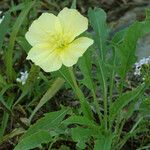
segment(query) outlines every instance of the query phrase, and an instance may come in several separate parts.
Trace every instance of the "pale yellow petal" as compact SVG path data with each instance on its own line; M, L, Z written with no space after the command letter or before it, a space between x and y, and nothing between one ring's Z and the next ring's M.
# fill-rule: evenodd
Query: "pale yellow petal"
M62 61L62 62L64 65L69 67L72 66L77 63L78 60L88 48L90 46L93 44L93 40L89 38L85 37L81 37L75 40L70 44L61 52L60 57Z
M43 13L37 20L33 21L33 22L30 27L28 32L27 32L25 36L26 36L27 41L33 46L37 44L42 43L49 42L51 37L51 36L56 34L56 32L60 31L60 32L62 31L61 28L58 17L55 16L55 15L47 13Z
M66 38L70 38L70 41L74 40L74 38L82 33L86 30L87 30L88 26L88 22L87 18L80 14L77 10L73 9L64 8L58 15L62 28L64 34L64 38L66 35Z
M48 44L39 44L37 45L32 48L31 49L28 54L27 59L28 59L32 60L35 64L39 66L46 72L50 72L55 71L60 69L62 65L62 63L59 56L58 55L54 50L52 50L50 45Z

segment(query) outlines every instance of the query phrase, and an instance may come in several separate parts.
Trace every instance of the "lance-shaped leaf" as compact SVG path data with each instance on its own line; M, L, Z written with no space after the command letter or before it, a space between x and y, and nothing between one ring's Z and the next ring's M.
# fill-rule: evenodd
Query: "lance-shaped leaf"
M86 143L88 143L88 140L89 142L91 136L92 136L93 133L92 130L89 129L89 128L75 127L77 128L72 128L71 132L73 140L78 143L76 144L78 148L79 147L81 149L85 149L86 147Z
M109 133L108 133L104 135L102 135L95 141L94 150L111 150L111 146L113 137L113 135Z
M8 47L5 57L6 65L6 71L8 78L11 81L12 80L14 76L13 61L13 50L15 43L16 37L23 22L29 12L32 7L33 9L33 7L35 3L35 1L31 1L27 3L25 3L25 5L16 21L13 27L12 32L10 36Z
M11 18L10 13L7 12L4 16L4 18L2 22L0 24L0 50L1 50L5 36L6 32L7 33L10 21L11 21Z
M92 57L91 57L92 55L91 50L90 52L90 48L83 56L79 61L79 63L78 61L79 67L84 77L82 81L81 81L85 86L91 90L95 91L94 90L94 87L93 82L91 70L92 70Z
M124 35L123 40L120 44L116 43L116 51L117 57L119 61L118 62L118 66L119 66L117 70L119 75L123 78L125 78L126 73L132 68L132 66L136 61L136 48L139 37L140 38L145 34L150 32L150 23L149 16L148 18L149 13L147 13L147 16L145 21L141 22L136 22L132 24L129 28L125 30L125 34Z
M69 109L62 109L60 110L55 112L51 112L45 115L46 116L40 119L34 124L30 126L30 127L24 135L22 136L20 141L16 147L15 150L26 150L34 148L39 146L43 143L47 143L47 142L51 141L52 138L51 131L53 131L57 130L60 126L62 121L67 113L69 113ZM23 148L25 149L22 149Z
M41 144L50 142L51 140L52 142L52 138L49 132L47 131L41 130L43 131L37 131L39 132L34 133L31 135L25 138L16 146L14 150L29 150L37 147L41 147Z
M31 120L37 111L47 102L58 92L63 85L64 83L64 79L60 78L57 78L53 83L51 86L43 96L36 107L35 108L31 115L29 120L31 121Z
M97 125L92 121L94 120L90 120L86 117L82 116L78 116L74 115L75 116L72 116L62 122L66 125L75 124L77 124L87 126L92 126L90 127L95 126Z
M140 106L139 111L144 117L150 117L150 98L145 98L142 102Z
M93 9L90 8L88 12L88 14L89 20L91 25L94 30L95 34L95 36L94 36L96 44L100 51L100 57L103 61L106 54L106 41L108 37L108 30L106 22L107 17L105 12L101 8L97 8Z
M117 114L120 113L120 112L122 109L124 107L132 101L139 98L140 95L143 94L144 90L145 91L146 86L147 85L143 84L141 85L137 88L131 91L126 93L121 96L111 105L110 112L110 120L112 121Z

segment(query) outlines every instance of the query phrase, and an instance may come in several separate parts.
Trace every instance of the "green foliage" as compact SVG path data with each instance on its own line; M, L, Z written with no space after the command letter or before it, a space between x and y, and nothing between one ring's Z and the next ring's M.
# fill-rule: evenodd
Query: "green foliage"
M25 137L15 148L14 150L27 150L32 149L37 147L41 147L42 142L43 143L47 143L51 141L52 139L52 138L49 132L48 131L40 130L42 131L38 130L40 131L34 133L29 136Z
M61 124L60 124L62 120L63 120L65 116L69 111L68 109L62 109L62 110L55 112L51 112L47 114L44 115L46 116L37 121L34 125L30 126L30 127L26 133L24 134L22 138L24 138L33 134L34 134L40 130L46 130L51 131L58 128Z
M71 131L72 137L75 142L77 142L76 146L77 144L77 148L78 147L81 149L85 149L86 145L86 142L88 142L90 138L91 134L92 136L91 130L87 128L88 129L86 129L79 127L75 127L77 128L73 128Z
M92 67L92 60L91 62L92 58L92 53L90 48L83 56L82 59L80 59L78 64L80 69L83 76L82 83L83 84L92 91L95 91L94 88L93 80L92 75L92 71L91 73Z
M5 34L6 34L9 27L9 22L10 24L11 18L10 13L6 13L3 20L0 25L0 49L1 51L4 40Z
M46 116L40 119L34 124L30 126L30 127L24 135L22 136L20 141L16 147L15 150L24 149L26 150L31 149L37 147L38 147L43 143L47 143L51 141L52 139L52 137L51 132L60 127L61 123L65 116L69 111L69 109L62 109L62 110L55 112L51 112L47 114L44 115Z
M104 60L106 53L106 43L108 36L108 30L106 22L106 13L100 8L96 8L93 10L90 8L88 12L88 16L89 16L90 23L95 32L95 36L94 39L96 44L100 51L100 57L103 61Z
M74 115L76 116L72 116L67 119L64 121L62 122L67 125L72 124L77 124L81 125L90 126L90 127L94 126L94 122L91 120L90 120L87 118L83 116L78 116Z
M113 137L110 133L108 133L104 135L99 136L101 137L95 141L95 143L94 150L100 150L98 149L105 150L111 150L111 145Z
M126 93L121 96L111 105L110 112L110 120L113 120L116 115L122 110L122 108L129 104L130 102L134 100L138 100L139 97L142 93L143 95L143 93L145 89L145 84L144 84L142 85L141 85L137 88L131 91Z
M44 6L44 2L36 1L23 1L19 5L12 4L11 8L5 13L4 19L0 25L0 49L2 57L0 59L2 63L0 73L0 104L3 111L0 126L0 143L4 143L13 138L15 142L15 150L27 150L37 148L47 148L52 149L54 143L61 140L75 142L77 149L84 149L89 148L96 150L102 150L121 149L130 137L137 137L137 133L148 130L150 111L150 104L149 93L145 94L145 91L150 87L148 82L143 83L129 90L126 83L126 77L137 59L136 54L136 48L138 40L147 33L150 33L150 10L147 10L145 20L141 22L136 21L128 27L118 32L109 40L109 29L106 22L107 17L105 12L100 8L89 9L88 13L89 21L93 31L83 35L94 38L94 45L88 49L78 62L76 67L68 68L64 66L57 72L51 73L44 73L39 67L24 60L31 47L24 37L30 24L39 14L39 8ZM23 69L30 71L25 85L15 82L16 78ZM48 5L46 9L54 7L56 11L69 2L65 0L61 6L56 6L57 3L48 1ZM136 119L130 125L131 130L124 130L125 123L132 120L133 114ZM63 106L61 110L53 112L51 111L60 109L61 102L66 105L72 105L71 109ZM61 143L60 149L72 149L65 145ZM75 9L78 3L74 0L71 7ZM115 75L119 76L118 84L116 84ZM77 79L77 75L82 75L83 79ZM66 104L66 94L70 98ZM61 89L62 89L57 97L54 96ZM69 95L73 96L73 91L75 96L72 100ZM86 85L88 93L83 90ZM38 119L41 114L45 117ZM10 120L14 123L11 127ZM76 101L79 101L79 105L76 105ZM10 35L10 39L6 34ZM68 94L69 89L71 94ZM18 144L16 146L16 140ZM137 111L137 106L139 107ZM31 123L36 121L36 123Z
M55 95L62 86L64 84L64 80L60 78L57 78L52 85L43 96L36 107L32 113L30 117L30 122L31 120L37 111L49 100Z
M120 44L116 45L116 51L119 62L118 64L119 66L117 71L121 77L125 78L126 73L131 69L132 65L136 62L136 58L135 54L137 42L140 37L145 33L144 29L147 29L147 25L149 27L150 25L148 20L148 24L147 22L136 22L133 24L127 29L123 38L123 40ZM120 69L123 68L125 69Z
M75 90L73 84L74 86L74 84L69 71L64 65L59 71L61 75L71 87Z
M150 117L150 98L145 98L142 102L140 106L139 111L144 117Z
M88 104L88 103L85 97L80 88L79 88L77 83L76 80L73 70L73 68L62 67L60 70L61 75L62 75L67 82L71 87L75 93L79 100L81 104L81 107L85 116L90 119L94 118L93 117L93 115L89 105Z
M17 19L13 27L12 32L10 38L10 40L7 51L5 58L6 64L6 72L9 80L12 80L13 78L13 50L15 42L16 37L19 30L25 18L29 12L30 10L33 6L35 2L28 2L30 3L25 3L25 6Z
M18 37L16 40L17 42L22 48L27 54L31 48L31 47L25 38L26 37Z

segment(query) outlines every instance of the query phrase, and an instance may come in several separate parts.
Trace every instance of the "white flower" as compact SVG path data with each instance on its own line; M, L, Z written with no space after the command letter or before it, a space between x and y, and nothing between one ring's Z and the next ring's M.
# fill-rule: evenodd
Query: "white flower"
M150 62L150 55L149 57L141 59L140 61L135 63L135 70L134 75L138 75L138 77L141 73L141 69L144 64L149 64Z
M0 23L3 21L4 17L3 15L1 19L0 17ZM0 16L2 13L2 11L0 11Z
M28 77L28 72L26 71L24 72L20 72L21 76L21 77L16 79L16 81L21 83L23 86L25 84Z

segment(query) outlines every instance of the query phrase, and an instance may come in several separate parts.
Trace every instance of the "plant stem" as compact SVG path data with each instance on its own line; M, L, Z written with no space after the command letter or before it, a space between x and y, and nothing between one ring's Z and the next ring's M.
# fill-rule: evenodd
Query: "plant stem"
M121 77L121 81L119 82L121 82L119 86L119 97L122 96L123 90L123 86L125 82L124 79L125 81L125 77Z
M79 87L78 88L78 84L77 84L75 76L73 72L73 68L71 68L73 67L69 68L69 72L71 76L74 86L74 87L76 91L76 93L80 101L83 102L84 96Z
M109 104L109 111L110 113L110 109L112 104L113 94L114 82L115 72L115 68L114 70L116 59L116 54L114 49L113 51L113 69L111 73L110 82L110 96L109 101L110 99ZM112 127L110 120L109 122L109 127L111 130L111 125Z
M117 120L117 125L115 130L118 132L116 132L117 136L117 140L115 141L119 140L122 132L123 127L125 123L128 118L125 117L124 120L123 119L121 123L119 122L121 121ZM139 119L135 124L129 133L127 133L130 135L135 134L133 132L137 126L143 118L142 116L140 119L139 117ZM150 86L148 84L144 84L143 87L143 88L140 92L135 95L135 99L136 98L142 93L144 93L144 91ZM128 134L127 136L127 138L125 135L125 138L123 138L122 142L123 141L122 143L125 143L128 138ZM123 145L124 144L120 144L122 148ZM122 124L119 126L118 125L118 124ZM119 117L118 115L117 119Z
M92 94L93 96L94 102L96 109L96 111L98 115L100 121L100 125L102 121L102 115L100 111L100 108L97 97L96 98L95 92L96 91L92 90Z
M98 62L100 70L101 77L102 79L103 91L103 95L104 109L104 116L105 130L107 130L107 122L108 118L107 111L107 104L108 106L107 99L107 87L106 80L104 74L103 67L102 66L102 62L99 60Z
M115 67L116 58L115 49L113 52L113 69L111 73L110 82L110 104L112 102L113 92L114 83L115 71L114 67Z
M126 120L124 118L120 124L120 122L121 118L120 120L120 115L119 115L116 120L115 133L117 136L116 140L115 140L117 145L118 141L119 142L122 131L123 128Z
M143 117L140 117L139 119L132 128L129 133L132 134L135 129L141 121L142 121Z
M72 66L71 68L70 66L69 71L70 75L73 82L74 89L77 96L80 102L82 111L85 116L90 119L93 119L92 113L90 107L85 98L83 93L79 87L76 81L76 78L74 74Z

